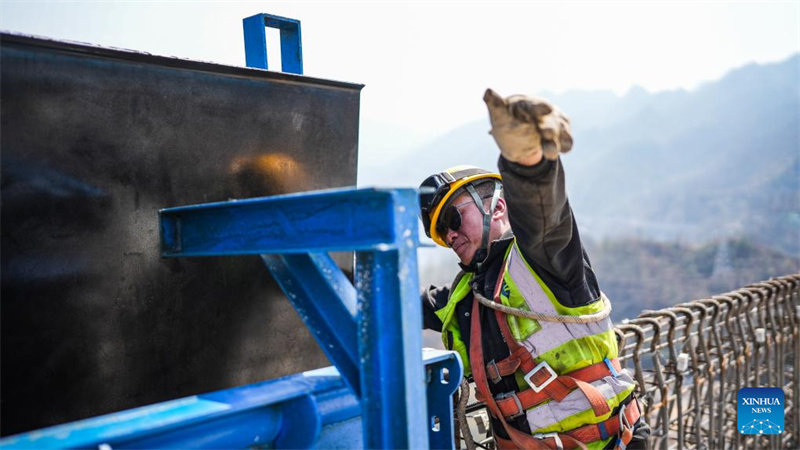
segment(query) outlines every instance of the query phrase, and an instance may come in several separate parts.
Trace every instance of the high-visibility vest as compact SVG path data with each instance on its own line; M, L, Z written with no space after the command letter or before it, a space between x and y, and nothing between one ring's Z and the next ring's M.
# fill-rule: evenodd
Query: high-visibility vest
M529 408L525 411L532 434L563 433L590 424L597 424L610 418L612 410L633 393L636 384L625 369L612 369L609 362L618 356L616 337L610 318L590 323L568 323L544 321L504 314L509 329L517 343L528 351L537 363L545 364L557 375L571 374L582 369L607 363L612 374L590 382L604 398L608 406L608 413L597 417L588 397L576 388L560 401L548 400ZM603 300L579 307L567 307L559 303L552 292L525 260L514 239L506 252L499 289L499 298L503 305L547 315L581 316L599 313L605 309ZM442 321L442 337L445 347L458 352L465 366L465 374L469 375L473 364L484 364L484 361L469 361L469 350L463 340L455 314L455 306L470 293L472 273L463 273L456 279L447 304L435 312ZM518 369L514 374L521 392L531 388L523 371ZM590 448L602 449L614 436L586 444Z

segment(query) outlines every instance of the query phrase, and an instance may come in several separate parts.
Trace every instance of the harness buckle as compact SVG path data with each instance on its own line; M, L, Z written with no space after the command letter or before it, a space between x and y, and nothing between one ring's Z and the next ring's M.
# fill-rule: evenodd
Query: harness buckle
M625 410L627 406L628 405L624 404L620 406L620 409L618 414L620 426L620 429L632 428L632 426L629 421L626 415L626 411Z
M538 393L544 389L553 381L559 376L556 373L549 365L546 361L543 361L532 370L525 375L524 379L534 391ZM541 384L537 385L531 378L538 373L542 369L546 370L549 374L548 378Z
M633 428L628 419L625 410L627 405L621 405L618 413L620 428L619 433L614 450L625 450L632 439L633 435Z
M551 432L549 433L538 433L533 435L534 438L541 440L552 438L554 439L556 446L557 450L563 450L563 443L558 433L556 432Z
M495 362L495 360L491 360L487 365L487 372L491 372L490 368L493 368L493 372L491 380L494 384L498 384L502 381L502 377L500 373L500 371Z
M502 393L495 396L495 400L502 400L508 398L513 398L518 408L518 412L514 414L507 417L507 420L515 419L525 414L525 412L519 399L516 392L512 391L510 392Z

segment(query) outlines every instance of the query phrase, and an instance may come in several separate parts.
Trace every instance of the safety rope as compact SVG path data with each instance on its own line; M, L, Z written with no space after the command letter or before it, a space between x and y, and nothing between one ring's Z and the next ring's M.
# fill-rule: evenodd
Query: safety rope
M457 409L457 419L458 419L461 436L464 441L467 450L475 450L476 446L470 429L469 428L466 418L466 408L471 392L468 380L463 377L460 385L459 398Z
M592 323L601 321L607 318L611 312L611 304L605 295L600 295L604 305L603 310L593 314L580 315L576 316L548 315L518 308L510 307L490 300L473 290L474 297L483 305L490 308L507 314L541 321L567 323Z

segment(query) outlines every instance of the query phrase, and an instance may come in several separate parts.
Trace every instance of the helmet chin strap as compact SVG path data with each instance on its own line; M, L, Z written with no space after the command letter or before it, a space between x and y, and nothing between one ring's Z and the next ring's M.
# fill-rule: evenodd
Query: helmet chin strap
M501 189L501 183L494 181L495 188L493 194L490 207L488 213L484 208L483 201L478 194L474 187L470 184L466 185L465 187L483 216L483 224L481 246L474 254L472 260L467 266L479 271L488 256L488 252L491 218L498 201Z

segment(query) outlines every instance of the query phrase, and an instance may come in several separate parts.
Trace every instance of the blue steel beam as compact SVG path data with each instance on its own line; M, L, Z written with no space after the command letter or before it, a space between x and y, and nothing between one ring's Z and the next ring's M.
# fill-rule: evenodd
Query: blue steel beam
M359 377L358 344L356 322L356 290L328 254L311 253L307 254L261 255L272 275L328 357L335 365L355 394L360 397L361 389Z
M362 422L360 404L333 366L260 383L156 404L12 436L0 439L0 450L96 448L106 445L114 449L194 448L201 449L265 447L270 448L357 448L363 445L362 429L368 430ZM452 398L461 376L461 365L455 353L436 350L424 350L423 358L427 371L428 422L437 413L441 424L439 431L431 434L432 448L452 448ZM442 383L441 372L449 369L450 383Z
M284 448L308 448L316 441L323 427L357 417L360 413L359 404L334 368L327 368L270 381L166 402L129 410L0 439L0 449L42 449L95 448L105 443L115 449L134 448L192 448L205 449L228 448L244 448L285 443Z
M375 189L353 190L342 189L241 200L171 208L160 211L162 257L214 256L226 256L247 254L324 252L335 251L392 249L402 241L406 246L408 236L399 236L394 224L397 217L404 213L415 217L415 210L397 211L393 209L394 195L405 190L379 190ZM418 238L413 234L413 242Z
M283 72L303 75L303 69L301 27L300 21L293 19L262 13L243 19L244 38L245 44L246 66L255 68L268 69L268 59L266 41L266 32L265 27L280 29L281 63Z

